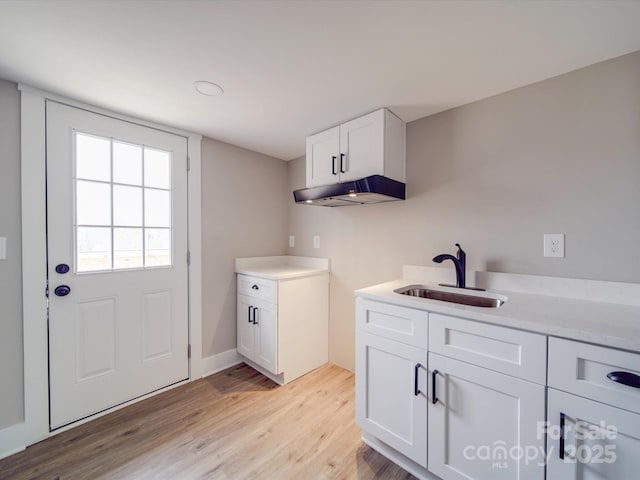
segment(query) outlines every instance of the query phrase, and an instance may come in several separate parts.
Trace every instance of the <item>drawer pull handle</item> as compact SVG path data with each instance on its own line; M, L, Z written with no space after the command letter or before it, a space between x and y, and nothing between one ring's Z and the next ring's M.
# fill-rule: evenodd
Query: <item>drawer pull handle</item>
M423 366L419 363L417 363L414 368L414 396L418 396L421 392L419 388L419 379L418 375L419 373L419 369Z
M607 373L607 378L617 383L636 388L640 388L640 376L637 375L630 372L618 371Z
M434 369L432 373L432 404L434 404L435 405L438 401L436 390L437 380L437 376L439 372L437 369Z
M560 415L560 423L559 427L560 431L559 434L559 458L564 461L565 451L565 414L561 412Z
M251 288L254 290L259 290L259 286L257 284L253 284Z

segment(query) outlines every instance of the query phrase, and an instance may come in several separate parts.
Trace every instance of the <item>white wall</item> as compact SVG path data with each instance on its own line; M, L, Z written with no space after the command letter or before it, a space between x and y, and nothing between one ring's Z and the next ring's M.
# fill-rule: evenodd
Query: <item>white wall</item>
M203 357L221 353L236 347L236 280L234 270L235 257L273 255L285 254L289 193L287 182L287 166L286 162L228 144L205 138L202 144L202 194L203 304Z
M15 83L0 80L0 237L7 237L7 260L0 260L0 423L0 429L23 421L23 386L22 315L21 227L20 158L20 96Z
M640 100L640 52L631 54L416 121L407 125L407 201L387 204L334 208L290 204L290 231L299 241L291 254L328 256L332 262L330 329L330 359L343 367L354 369L354 289L401 277L401 264L431 265L434 254L455 252L454 242L460 242L467 253L468 269L630 282L640 282ZM566 233L566 259L543 258L543 233ZM304 157L289 163L290 190L304 187ZM321 235L321 250L312 249L312 235Z

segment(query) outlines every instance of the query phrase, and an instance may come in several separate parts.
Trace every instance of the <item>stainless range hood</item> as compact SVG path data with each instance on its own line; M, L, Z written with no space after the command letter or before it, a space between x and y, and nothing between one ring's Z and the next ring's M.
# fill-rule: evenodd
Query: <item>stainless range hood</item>
M314 187L297 190L293 192L296 203L331 207L364 204L369 204L405 200L405 184L387 177L379 175L374 175L358 180L335 184Z

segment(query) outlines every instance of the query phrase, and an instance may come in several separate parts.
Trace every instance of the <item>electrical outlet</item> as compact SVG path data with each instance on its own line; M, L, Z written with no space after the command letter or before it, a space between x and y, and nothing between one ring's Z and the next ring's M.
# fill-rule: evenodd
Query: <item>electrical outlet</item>
M544 234L544 257L556 257L565 258L565 234Z
M314 248L319 249L320 247L320 237L317 235L316 234L313 238L313 244Z
M295 247L295 237L294 235L290 235L289 238L289 247L291 248Z

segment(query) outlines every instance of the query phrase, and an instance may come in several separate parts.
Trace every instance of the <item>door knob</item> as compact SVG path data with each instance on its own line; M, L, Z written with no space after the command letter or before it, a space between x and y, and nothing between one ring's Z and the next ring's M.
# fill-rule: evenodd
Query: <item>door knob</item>
M58 296L62 297L66 296L71 292L71 288L69 286L65 285L60 285L55 288L54 292L56 296Z
M55 270L58 274L64 274L68 273L70 269L69 266L69 265L63 263L61 264L56 265Z

